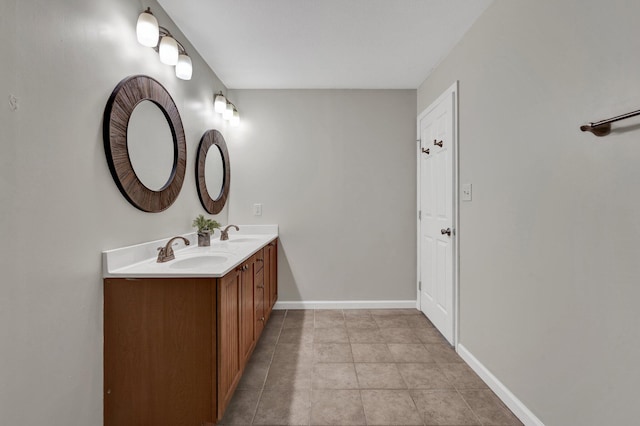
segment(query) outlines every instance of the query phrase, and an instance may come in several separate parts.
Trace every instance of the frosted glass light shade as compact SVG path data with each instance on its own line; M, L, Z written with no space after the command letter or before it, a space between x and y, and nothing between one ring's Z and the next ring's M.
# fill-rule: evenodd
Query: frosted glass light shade
M214 108L215 112L223 114L226 109L227 103L227 102L225 97L221 94L217 94L215 97L214 102Z
M153 47L157 46L159 37L159 27L157 19L149 12L141 12L137 21L136 32L139 43L148 47Z
M160 42L159 49L159 54L161 62L168 65L177 65L178 61L179 54L178 47L176 40L169 36L163 36Z
M227 103L227 105L225 110L223 113L223 118L226 120L230 120L233 116L233 106L230 104L232 103Z
M230 120L230 123L232 127L238 127L240 122L239 112L234 108L233 110L233 114Z
M192 76L192 62L189 56L185 54L178 55L179 56L175 71L177 77L183 80L190 80Z

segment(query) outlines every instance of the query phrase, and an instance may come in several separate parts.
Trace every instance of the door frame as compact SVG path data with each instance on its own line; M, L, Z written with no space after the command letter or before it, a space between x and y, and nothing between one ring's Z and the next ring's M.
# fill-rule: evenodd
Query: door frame
M452 117L453 121L452 138L452 182L453 192L452 197L453 237L452 242L454 246L452 259L453 299L453 345L457 352L459 336L460 313L459 304L459 254L460 250L459 213L459 116L458 109L459 105L459 81L457 80L417 116L416 154L417 170L417 208L416 215L417 255L416 308L420 311L421 293L419 282L421 280L420 221L419 213L421 209L421 167L420 163L421 155L421 126L419 122L441 103L449 98L453 103Z

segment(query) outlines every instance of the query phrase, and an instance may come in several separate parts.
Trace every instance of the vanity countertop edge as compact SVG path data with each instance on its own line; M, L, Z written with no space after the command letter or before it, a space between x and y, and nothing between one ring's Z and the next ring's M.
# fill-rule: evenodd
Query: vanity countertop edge
M171 237L130 246L110 250L102 251L103 278L194 278L201 277L220 278L235 269L264 247L271 243L279 237L278 225L237 225L241 228L239 232L229 232L229 241L219 241L220 232L216 231L211 238L211 246L205 247L197 247L197 234L193 232L180 235L190 241L190 246L185 246L181 240L173 246L176 259L163 263L157 263L157 248L165 246ZM193 267L174 268L182 261L194 258L201 258L205 261ZM208 258L215 259L218 263L207 263Z

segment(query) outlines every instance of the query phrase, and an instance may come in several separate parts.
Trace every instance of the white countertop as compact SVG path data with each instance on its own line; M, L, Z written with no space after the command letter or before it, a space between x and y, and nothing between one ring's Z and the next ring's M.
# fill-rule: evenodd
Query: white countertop
M233 228L229 230L229 241L219 241L220 231L216 231L211 238L211 247L197 247L197 233L192 233L181 235L190 241L190 246L185 246L183 240L176 240L173 245L175 259L164 263L157 263L157 247L164 247L171 237L149 242L102 252L103 262L103 277L134 278L155 277L159 278L180 277L222 277L246 260L259 250L278 237L278 225L238 225L241 231L237 232Z

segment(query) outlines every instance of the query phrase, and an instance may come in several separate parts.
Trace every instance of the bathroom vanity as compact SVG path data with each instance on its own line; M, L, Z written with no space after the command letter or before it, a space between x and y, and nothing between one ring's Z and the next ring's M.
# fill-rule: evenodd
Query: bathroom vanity
M213 425L222 417L277 299L277 232L265 232L271 228L240 226L260 233L231 235L228 242L212 241L211 247L195 247L196 236L192 234L184 236L192 242L189 247L175 250L175 260L161 264L147 257L158 247L163 246L167 239L103 253L104 277L104 424L108 426L129 424L162 425Z

